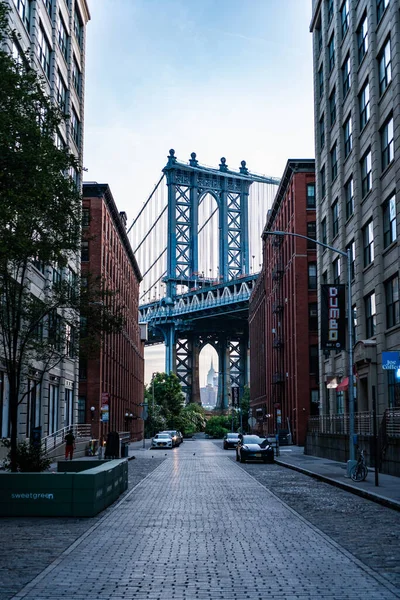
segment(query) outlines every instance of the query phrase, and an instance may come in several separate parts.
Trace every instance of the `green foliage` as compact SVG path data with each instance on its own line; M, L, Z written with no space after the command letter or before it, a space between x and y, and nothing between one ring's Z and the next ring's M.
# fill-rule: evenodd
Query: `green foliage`
M227 433L231 430L231 417L222 415L220 416L214 416L208 419L205 430L206 434L216 438L221 438Z
M164 373L155 373L150 384L145 389L145 401L148 405L148 411L149 417L146 424L146 435L152 435L156 432L163 429L179 429L180 420L180 416L184 406L184 398L178 377L172 373L168 374Z
M4 468L7 470L11 470L21 472L41 472L48 469L52 461L47 455L47 454L41 445L34 445L31 443L24 441L18 443L16 449L16 468L12 468L11 448L11 444L9 440L3 440L3 445L10 448L7 458L4 463Z
M205 411L203 407L195 403L190 403L184 407L179 416L177 422L177 427L184 435L188 436L192 435L197 432L204 431L205 426L206 422L205 417Z

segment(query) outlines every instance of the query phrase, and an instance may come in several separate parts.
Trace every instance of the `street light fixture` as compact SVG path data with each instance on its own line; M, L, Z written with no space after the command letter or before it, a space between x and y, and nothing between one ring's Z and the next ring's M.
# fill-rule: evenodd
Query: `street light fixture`
M348 308L348 375L349 415L349 451L350 461L355 461L354 438L354 390L353 361L353 345L352 322L352 302L351 279L351 251L349 247L346 252L337 248L328 245L313 238L292 232L278 231L264 231L264 235L290 236L297 237L307 240L332 251L346 258L347 260L347 274L348 296L348 300L347 304ZM348 469L352 466L349 464Z

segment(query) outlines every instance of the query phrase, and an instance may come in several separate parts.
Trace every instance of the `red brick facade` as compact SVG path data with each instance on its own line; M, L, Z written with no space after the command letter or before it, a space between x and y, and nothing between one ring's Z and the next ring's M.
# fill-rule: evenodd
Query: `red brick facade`
M93 277L101 276L110 291L117 292L116 301L125 307L125 323L123 331L118 334L107 334L96 354L80 364L79 403L79 413L82 419L85 414L85 422L92 422L92 435L99 439L110 431L129 431L132 439L141 439L143 435L143 422L141 418L144 393L144 349L138 321L139 287L141 275L127 236L125 227L126 215L118 212L108 184L86 183L83 186L83 240L86 244L82 256L82 276L89 273ZM101 422L102 397L106 398L105 393L109 398L109 422Z
M318 413L318 346L316 249L306 240L291 236L270 236L267 231L280 231L291 232L310 237L315 237L315 173L314 160L288 160L272 209L267 214L267 222L263 235L263 267L250 301L249 325L250 337L250 389L252 414L257 420L256 431L265 434L274 434L280 429L289 429L294 443L304 445L308 416Z

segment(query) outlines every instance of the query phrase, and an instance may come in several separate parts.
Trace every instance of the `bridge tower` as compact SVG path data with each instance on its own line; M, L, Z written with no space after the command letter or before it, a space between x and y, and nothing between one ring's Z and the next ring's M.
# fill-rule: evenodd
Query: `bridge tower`
M225 158L221 158L218 170L200 166L193 152L189 164L179 163L172 148L169 153L167 165L163 168L168 188L168 229L166 287L166 296L162 301L166 306L174 304L175 298L185 290L215 284L215 280L199 274L199 207L205 196L210 195L215 199L218 223L218 252L217 260L218 284L223 284L241 277L250 272L248 209L249 190L253 181L243 160L239 172L229 171ZM231 386L238 386L242 392L248 376L248 336L247 327L235 327L234 323L222 333L207 328L207 323L203 323L201 328L188 325L182 327L174 320L157 325L163 332L166 348L166 372L176 372L180 380L188 402L200 402L199 369L199 357L201 349L209 342L218 352L220 379L217 408L228 409Z

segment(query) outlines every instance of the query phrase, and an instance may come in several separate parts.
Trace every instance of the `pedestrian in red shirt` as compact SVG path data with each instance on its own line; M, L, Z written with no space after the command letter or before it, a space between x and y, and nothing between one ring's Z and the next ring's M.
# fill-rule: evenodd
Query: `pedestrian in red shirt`
M73 430L71 429L66 435L64 440L66 444L65 451L65 460L67 460L69 455L71 461L73 458L73 454L76 447L75 441L75 437L73 434Z

